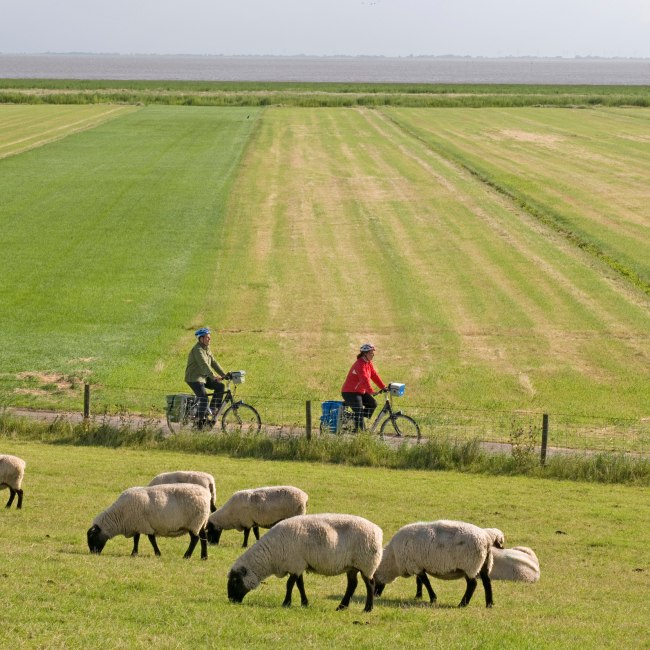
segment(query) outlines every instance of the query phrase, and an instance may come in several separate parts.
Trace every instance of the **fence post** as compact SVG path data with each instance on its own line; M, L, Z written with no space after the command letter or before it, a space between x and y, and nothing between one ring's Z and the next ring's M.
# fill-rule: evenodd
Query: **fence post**
M89 383L84 383L84 399L83 416L84 422L88 420L90 416L90 387Z
M306 400L306 434L307 440L311 440L312 425L311 402L310 400Z
M549 417L547 413L543 414L542 431L541 454L541 465L544 466L546 462L547 451L548 435Z

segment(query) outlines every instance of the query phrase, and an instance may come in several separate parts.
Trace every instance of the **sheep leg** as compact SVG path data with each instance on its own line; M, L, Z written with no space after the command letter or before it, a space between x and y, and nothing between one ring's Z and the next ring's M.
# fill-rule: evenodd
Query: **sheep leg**
M421 580L419 575L416 575L416 590L415 599L421 599L422 597L422 580Z
M362 573L361 574L362 578L366 586L367 593L365 606L364 608L364 612L368 612L372 611L373 607L374 599L374 588L375 586L374 579L368 578Z
M18 496L17 506L17 510L22 508L23 494L23 490L19 488L16 492Z
M207 532L204 526L199 532L199 536L201 544L201 560L207 560L208 554L207 546L208 546L207 536Z
M6 504L5 508L10 508L12 504L16 494L16 492L13 488L8 486L9 488L9 498Z
M245 528L243 529L244 535L244 539L243 546L241 547L246 548L248 544L249 535L250 533L250 528Z
M469 579L471 578L465 576L467 587L466 591L458 607L464 607L468 605L476 588L477 584L476 578Z
M253 530L256 540L259 540L260 538L259 530L259 526L255 525L253 526Z
M190 543L187 550L184 555L184 559L189 559L191 556L199 540L199 536L194 534L195 533L189 532L190 538ZM202 556L203 554L203 548L202 549ZM203 547L203 541L201 546Z
M436 603L437 597L431 585L427 575L424 571L416 577L418 587L419 591L419 597L422 598L422 585L424 585L427 590L430 599L430 603ZM416 593L416 598L418 597Z
M303 574L300 574L296 582L301 598L301 606L305 607L308 606L308 601L304 586Z
M157 545L155 535L152 534L147 536L153 548L154 552L157 557L161 556L161 553Z
M357 575L358 571L357 569L352 569L347 572L347 588L345 593L341 602L337 607L337 611L339 610L346 609L349 605L351 598L355 591L358 583L358 579Z
M295 574L290 574L286 584L286 591L285 598L282 604L283 607L290 607L292 598L292 591L294 586L300 577L299 575ZM304 592L304 586L303 589Z
M132 551L131 556L137 556L138 554L138 550L140 535L139 533L135 533L133 537L133 547Z
M491 581L487 567L487 563L481 568L480 575L485 592L486 606L487 608L491 608L493 605L493 596L492 592Z

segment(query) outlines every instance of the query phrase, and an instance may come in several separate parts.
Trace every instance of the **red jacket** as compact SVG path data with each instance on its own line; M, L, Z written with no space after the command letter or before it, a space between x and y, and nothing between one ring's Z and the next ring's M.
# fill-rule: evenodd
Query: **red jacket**
M340 392L369 393L374 393L373 389L370 383L370 379L381 389L385 388L385 384L379 376L374 368L373 364L362 357L356 360L352 366L342 387Z

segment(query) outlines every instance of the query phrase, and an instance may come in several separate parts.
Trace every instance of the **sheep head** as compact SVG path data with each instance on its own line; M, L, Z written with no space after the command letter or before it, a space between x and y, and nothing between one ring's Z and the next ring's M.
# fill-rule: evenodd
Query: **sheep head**
M87 532L87 542L91 553L100 554L109 538L107 534L103 532L99 526L93 525Z
M220 537L223 529L216 526L211 522L208 522L206 529L207 539L210 544L217 545L219 544Z

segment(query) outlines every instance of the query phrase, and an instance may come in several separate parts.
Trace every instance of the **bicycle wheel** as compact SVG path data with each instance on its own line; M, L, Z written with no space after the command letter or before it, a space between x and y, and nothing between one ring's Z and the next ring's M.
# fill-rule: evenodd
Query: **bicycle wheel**
M243 403L235 403L226 409L222 417L222 427L225 432L232 433L236 432L244 434L251 434L258 433L261 428L261 419L259 414L254 407Z
M414 419L401 413L387 417L383 422L380 429L380 436L389 440L393 440L397 441L404 440L415 441L419 442L421 437L421 433L418 425Z

